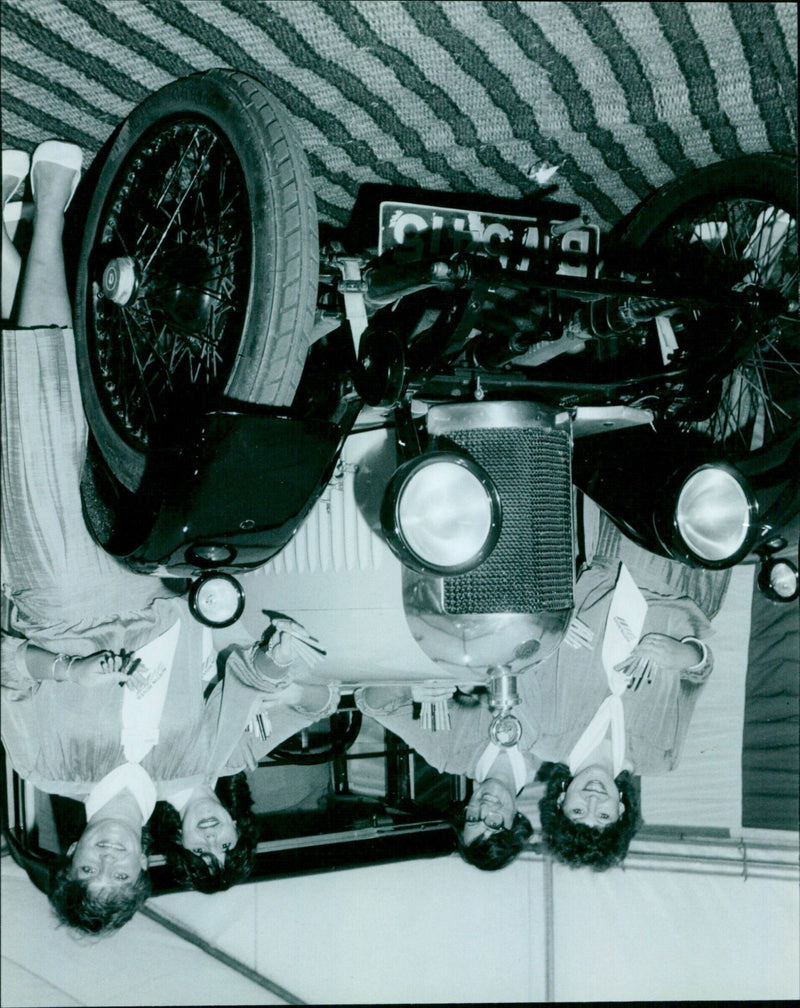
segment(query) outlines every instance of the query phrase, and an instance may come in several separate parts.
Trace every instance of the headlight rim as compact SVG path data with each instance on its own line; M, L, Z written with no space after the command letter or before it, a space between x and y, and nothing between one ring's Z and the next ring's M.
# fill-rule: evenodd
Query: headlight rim
M669 542L664 544L675 559L688 563L692 566L715 570L727 569L741 562L753 550L759 535L758 520L759 508L756 496L748 480L736 467L724 460L711 460L694 466L677 481L677 490L671 495L672 501L670 512L670 531ZM709 470L724 473L732 478L742 492L745 504L747 519L743 526L746 530L738 547L724 558L716 559L703 556L689 544L680 526L679 511L682 496L691 480L701 473Z
M217 570L204 572L194 581L189 590L188 604L192 614L200 623L213 629L220 629L230 626L240 618L245 608L245 595L244 590L238 580L229 573ZM212 580L222 580L232 585L235 589L238 597L235 609L232 615L224 620L218 621L209 619L203 612L198 601L202 589Z
M424 452L402 463L394 472L384 493L380 513L381 525L385 541L392 551L404 565L418 573L440 577L458 576L472 571L487 559L497 544L502 528L502 505L499 493L489 473L469 453L452 449L438 449ZM404 489L419 469L438 462L450 462L464 467L474 475L482 485L490 503L491 519L488 533L481 547L465 562L455 565L440 565L426 560L417 553L410 544L400 525L398 511Z

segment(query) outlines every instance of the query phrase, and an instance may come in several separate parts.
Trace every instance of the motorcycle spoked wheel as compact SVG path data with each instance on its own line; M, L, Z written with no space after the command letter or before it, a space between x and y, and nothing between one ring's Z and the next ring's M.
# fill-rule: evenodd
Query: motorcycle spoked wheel
M75 334L82 395L90 427L114 476L131 492L139 487L150 455L171 429L181 430L187 422L227 398L266 405L289 406L300 381L314 319L319 255L316 206L307 158L285 111L256 79L235 71L211 70L174 81L143 101L121 126L102 167L84 228L75 292Z
M778 155L751 155L703 168L656 191L633 212L618 233L623 246L640 251L646 261L679 263L681 255L694 262L692 246L702 242L705 264L738 276L738 286L754 285L781 293L789 303L789 310L778 317L762 320L759 338L744 359L722 380L720 399L708 418L688 425L706 435L728 457L740 459L763 450L800 426L800 320L798 316L798 249L795 160ZM732 313L725 316L728 340L747 340L749 320Z

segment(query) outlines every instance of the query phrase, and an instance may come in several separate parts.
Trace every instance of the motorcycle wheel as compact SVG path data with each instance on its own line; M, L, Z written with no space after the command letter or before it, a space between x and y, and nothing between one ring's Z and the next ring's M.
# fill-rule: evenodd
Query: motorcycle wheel
M790 305L788 311L767 321L756 344L738 366L723 380L719 400L709 418L689 425L705 434L729 457L742 458L764 450L800 426L800 321L798 317L798 248L796 190L796 161L779 155L752 155L709 166L658 190L635 210L618 231L622 246L639 251L647 262L695 260L692 247L701 242L705 249L704 263L713 268L715 264L740 278L739 283L780 291ZM731 315L726 319L732 340L747 339L748 320Z
M168 434L228 398L279 407L291 404L302 374L315 312L319 255L316 206L307 159L286 113L257 80L239 72L215 69L174 81L146 99L125 120L108 150L88 212L76 275L75 336L84 408L101 452L117 479L132 492L139 487L150 455Z

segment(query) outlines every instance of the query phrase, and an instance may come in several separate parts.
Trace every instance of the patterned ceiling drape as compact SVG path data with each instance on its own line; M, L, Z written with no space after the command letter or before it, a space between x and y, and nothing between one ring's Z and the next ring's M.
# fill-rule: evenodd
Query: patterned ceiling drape
M656 186L697 166L752 151L795 152L797 144L797 9L794 3L478 2L468 0L2 0L2 122L4 146L30 148L43 139L56 136L80 144L91 157L138 101L174 78L215 66L233 67L260 78L289 109L311 161L321 220L344 226L361 184L369 182L518 197L532 191L531 173L544 163L559 166L560 198L579 203L595 222L609 227Z

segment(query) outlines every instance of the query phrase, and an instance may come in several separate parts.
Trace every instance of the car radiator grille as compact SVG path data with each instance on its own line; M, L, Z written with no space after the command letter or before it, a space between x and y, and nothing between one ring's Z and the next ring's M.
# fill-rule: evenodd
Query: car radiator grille
M570 457L569 432L538 427L503 427L489 429L449 430L446 438L459 445L487 470L497 488L503 508L502 530L494 550L484 563L469 573L444 579L444 608L452 614L508 612L529 613L572 608L573 563Z

